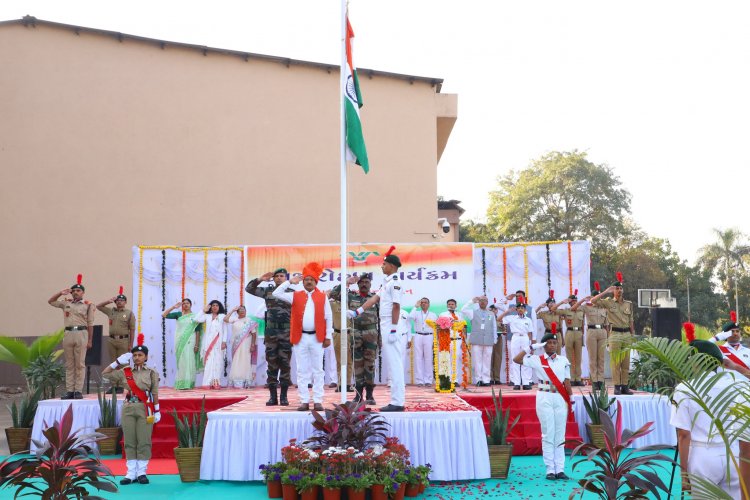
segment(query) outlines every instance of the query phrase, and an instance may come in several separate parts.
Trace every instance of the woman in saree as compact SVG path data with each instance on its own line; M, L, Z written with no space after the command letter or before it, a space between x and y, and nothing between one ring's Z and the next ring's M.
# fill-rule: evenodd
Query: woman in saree
M200 322L196 321L195 316L191 309L193 304L189 298L185 298L162 313L163 318L177 320L174 341L177 371L174 384L174 389L192 389L195 385L196 372L198 367L197 354L200 343ZM171 312L179 307L182 311Z
M246 316L246 308L241 305L231 310L225 317L224 321L231 325L231 330L229 344L231 351L231 367L228 378L229 385L240 388L248 388L254 384L255 366L252 360L252 356L256 349L257 323ZM238 317L233 317L236 311Z
M203 384L208 386L212 389L221 389L221 384L220 380L224 372L224 366L226 346L225 322L223 321L225 316L225 309L222 303L217 300L212 300L205 308L202 312L195 315L196 321L205 323L203 338L201 342L200 354L204 369Z

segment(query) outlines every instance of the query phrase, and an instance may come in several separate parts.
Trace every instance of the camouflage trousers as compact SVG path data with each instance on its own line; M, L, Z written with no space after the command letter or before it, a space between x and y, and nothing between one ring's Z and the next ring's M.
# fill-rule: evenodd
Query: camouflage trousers
M267 383L270 385L278 385L287 386L291 385L290 364L292 349L290 338L290 333L288 327L285 329L266 327L264 340L265 348L265 355L267 363Z
M378 341L378 329L364 330L351 329L352 333L350 339L350 347L352 351L354 373L356 385L361 386L374 385L374 381L375 361L377 357Z

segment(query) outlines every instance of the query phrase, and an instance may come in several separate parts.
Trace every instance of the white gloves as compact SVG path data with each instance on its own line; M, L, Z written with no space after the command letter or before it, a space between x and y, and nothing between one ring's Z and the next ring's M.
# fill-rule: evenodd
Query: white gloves
M730 331L726 331L728 332L723 332L717 333L713 338L717 341L721 341L725 340L731 336L732 332Z
M355 318L362 314L364 311L363 307L360 307L355 310L357 311L347 310L347 316L351 319Z
M540 343L533 343L530 347L532 351L544 347L546 344L546 342L542 342Z
M153 424L157 424L160 420L161 419L161 415L159 411L156 411L154 414L154 419Z
M392 344L397 342L398 340L399 335L397 333L393 332L391 332L388 336L388 342Z
M117 358L117 363L121 365L125 365L129 364L129 363L132 358L132 352L128 352L121 355Z

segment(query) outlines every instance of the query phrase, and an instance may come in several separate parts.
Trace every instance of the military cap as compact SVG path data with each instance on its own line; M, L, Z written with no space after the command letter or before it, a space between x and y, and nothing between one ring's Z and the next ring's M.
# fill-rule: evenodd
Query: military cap
M550 340L557 340L557 338L555 334L551 333L548 333L544 335L541 340L542 343L546 342Z
M723 363L723 355L721 351L718 346L714 343L709 341L703 340L693 340L689 345L694 348L700 353L706 354L714 358L721 364Z

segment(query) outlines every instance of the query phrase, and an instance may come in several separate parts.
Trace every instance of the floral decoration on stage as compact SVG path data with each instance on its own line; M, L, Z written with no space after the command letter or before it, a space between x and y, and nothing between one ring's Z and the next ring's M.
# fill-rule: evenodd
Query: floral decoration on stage
M460 335L466 325L466 321L456 321L446 316L438 317L437 321L429 320L425 321L434 331L433 339L434 361L434 365L436 376L435 388L436 392L445 393L455 392L455 382L456 376L454 368L456 366L457 354L457 350L455 346L451 350L451 342L456 340L458 337L451 334Z

